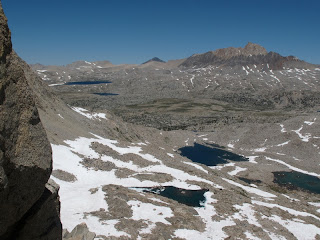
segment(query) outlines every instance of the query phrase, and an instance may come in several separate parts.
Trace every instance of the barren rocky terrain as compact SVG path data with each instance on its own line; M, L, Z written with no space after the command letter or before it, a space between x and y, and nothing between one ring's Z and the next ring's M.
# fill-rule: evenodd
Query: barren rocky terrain
M97 239L320 239L319 162L320 147L319 96L320 67L291 57L283 57L276 53L268 52L261 46L250 43L246 47L223 49L165 63L154 60L142 65L113 65L109 62L91 62L81 61L65 66L52 66L32 65L35 75L27 69L30 83L38 97L41 119L49 136L53 152L53 173L51 177L60 185L61 217L66 239L70 239L78 233Z
M129 64L115 65L108 61L78 61L65 66L28 65L13 50L7 20L0 5L0 239L74 240L139 239L215 239L320 239L320 83L320 66L302 61L293 56L283 56L250 42L245 47L231 47L166 62L156 57L136 65Z

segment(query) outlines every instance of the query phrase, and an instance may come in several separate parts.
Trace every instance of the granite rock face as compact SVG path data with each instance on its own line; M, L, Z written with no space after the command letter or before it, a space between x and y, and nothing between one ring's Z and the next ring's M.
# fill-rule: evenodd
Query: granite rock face
M44 129L41 123L38 112L23 70L13 59L16 56L12 49L11 36L1 4L0 5L0 239L58 239L61 234L61 224L57 222L53 227L58 230L56 235L51 237L30 237L22 234L27 225L26 222L34 213L54 218L53 222L58 221L59 213L59 202L57 193L58 187L45 188L51 172L52 166L51 148ZM46 215L51 212L44 206L49 198L54 198L51 202L55 202L55 210L53 216ZM42 226L35 230L40 235L45 236L47 231L45 224L46 220L42 219ZM27 224L35 226L32 221ZM47 194L46 200L41 199Z
M14 239L23 240L30 240L28 239L39 240L49 239L56 240L61 239L61 235L62 227L60 221L60 203L58 193L59 187L53 180L49 179L48 183L45 185L45 189L43 193L37 202L32 206L19 223L21 227L18 231L14 233Z

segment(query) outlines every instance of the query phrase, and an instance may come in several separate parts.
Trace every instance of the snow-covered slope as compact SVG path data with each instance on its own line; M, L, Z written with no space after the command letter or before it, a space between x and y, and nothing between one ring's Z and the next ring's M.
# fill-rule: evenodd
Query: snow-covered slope
M98 124L114 125L113 120L89 118L78 111L71 110L63 113L59 118L61 130L69 114L78 114L74 125L89 126L87 136L73 136L74 132L64 139L62 131L56 131L54 138L62 138L59 143L52 140L54 170L52 178L60 184L61 216L63 226L70 231L78 224L85 222L90 231L97 234L96 240L103 236L124 239L202 239L224 239L228 237L244 239L314 239L320 236L320 219L318 198L316 194L296 190L290 191L273 183L272 172L293 170L315 176L320 177L318 158L320 143L319 121L316 115L295 118L282 123L265 126L251 126L244 129L236 129L231 126L214 133L198 133L186 131L167 132L139 127L133 130L129 124L127 130L138 131L138 136L130 140L111 138L93 131ZM179 147L192 146L195 142L203 144L220 143L232 151L248 157L249 161L239 162L231 161L227 164L211 167L193 162L179 154ZM194 207L185 205L169 198L135 189L136 188L171 186L188 190L207 189L202 207ZM239 176L249 179L259 179L261 183L249 184L239 180ZM248 140L258 132L254 142ZM97 112L89 115L96 116Z

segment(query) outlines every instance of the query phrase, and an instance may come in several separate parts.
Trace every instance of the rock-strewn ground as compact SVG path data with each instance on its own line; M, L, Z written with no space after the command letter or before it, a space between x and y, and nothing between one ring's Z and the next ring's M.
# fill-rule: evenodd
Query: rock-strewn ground
M214 66L178 67L183 61L172 63L150 63L146 66L114 66L109 63L78 62L66 67L54 67L36 66L38 74L69 106L56 98L54 104L44 101L45 108L41 108L40 115L48 133L53 150L53 179L60 184L61 216L64 228L76 234L78 228L85 234L95 233L97 239L316 239L320 239L319 195L300 189L287 188L274 182L274 171L296 171L320 178L319 159L320 140L319 123L319 67L288 58L289 63L277 55L271 54L266 59L281 59L282 70L267 62L250 62L240 66L235 58L235 66ZM220 148L247 157L248 161L230 161L226 164L211 167L198 163L180 155L180 148L196 144ZM191 207L165 197L137 190L136 187L154 187L171 186L192 190L207 189L204 207ZM113 83L93 85L61 85L66 81L109 80ZM116 93L120 95L100 96L92 93ZM64 236L68 239L74 236L66 232ZM251 58L247 52L246 61Z
M318 195L300 190L290 190L273 183L273 171L287 171L294 170L320 176L318 165L319 145L319 122L317 113L305 114L278 122L262 123L235 123L222 126L212 131L197 132L184 130L164 131L125 123L104 111L105 115L77 109L55 107L41 112L53 148L54 168L59 174L51 177L61 185L60 193L62 205L61 215L64 228L71 232L76 225L85 222L89 230L102 239L189 239L202 238L221 239L226 237L246 239L256 238L265 239L303 239L301 228L308 232L308 237L312 239L320 236L320 221ZM195 163L179 155L179 147L192 146L195 142L201 144L217 144L232 152L248 157L250 161L240 162L230 162L225 165L210 167ZM137 192L133 187L153 187L155 186L173 186L188 189L208 189L206 196L207 201L204 208L191 207L152 193ZM246 178L257 182L250 185L237 177Z

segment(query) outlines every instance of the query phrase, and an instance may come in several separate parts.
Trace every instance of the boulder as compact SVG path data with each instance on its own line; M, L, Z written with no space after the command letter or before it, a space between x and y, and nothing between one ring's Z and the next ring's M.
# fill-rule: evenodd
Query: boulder
M57 210L59 209L59 201L57 191L50 189L46 185L52 170L52 157L50 144L45 131L41 123L38 112L33 98L33 94L29 87L23 70L16 61L11 60L16 56L12 49L11 36L2 7L0 2L0 239L21 239L13 236L18 236L25 227L26 220L29 219L31 209L41 215L40 211L51 212L46 207L49 202L40 200L45 196L50 195L47 199L54 197L51 202L55 202ZM52 221L56 221L57 212L53 211ZM55 237L45 239L58 239L60 233L60 240L62 231ZM45 205L35 207L40 202ZM26 236L22 239L34 239ZM45 229L39 229L40 232ZM34 224L29 221L29 224Z
M89 231L87 226L85 223L81 223L76 226L75 227L70 234L67 230L64 230L64 232L63 239L66 240L94 240L94 239L96 236L96 234L92 232Z

